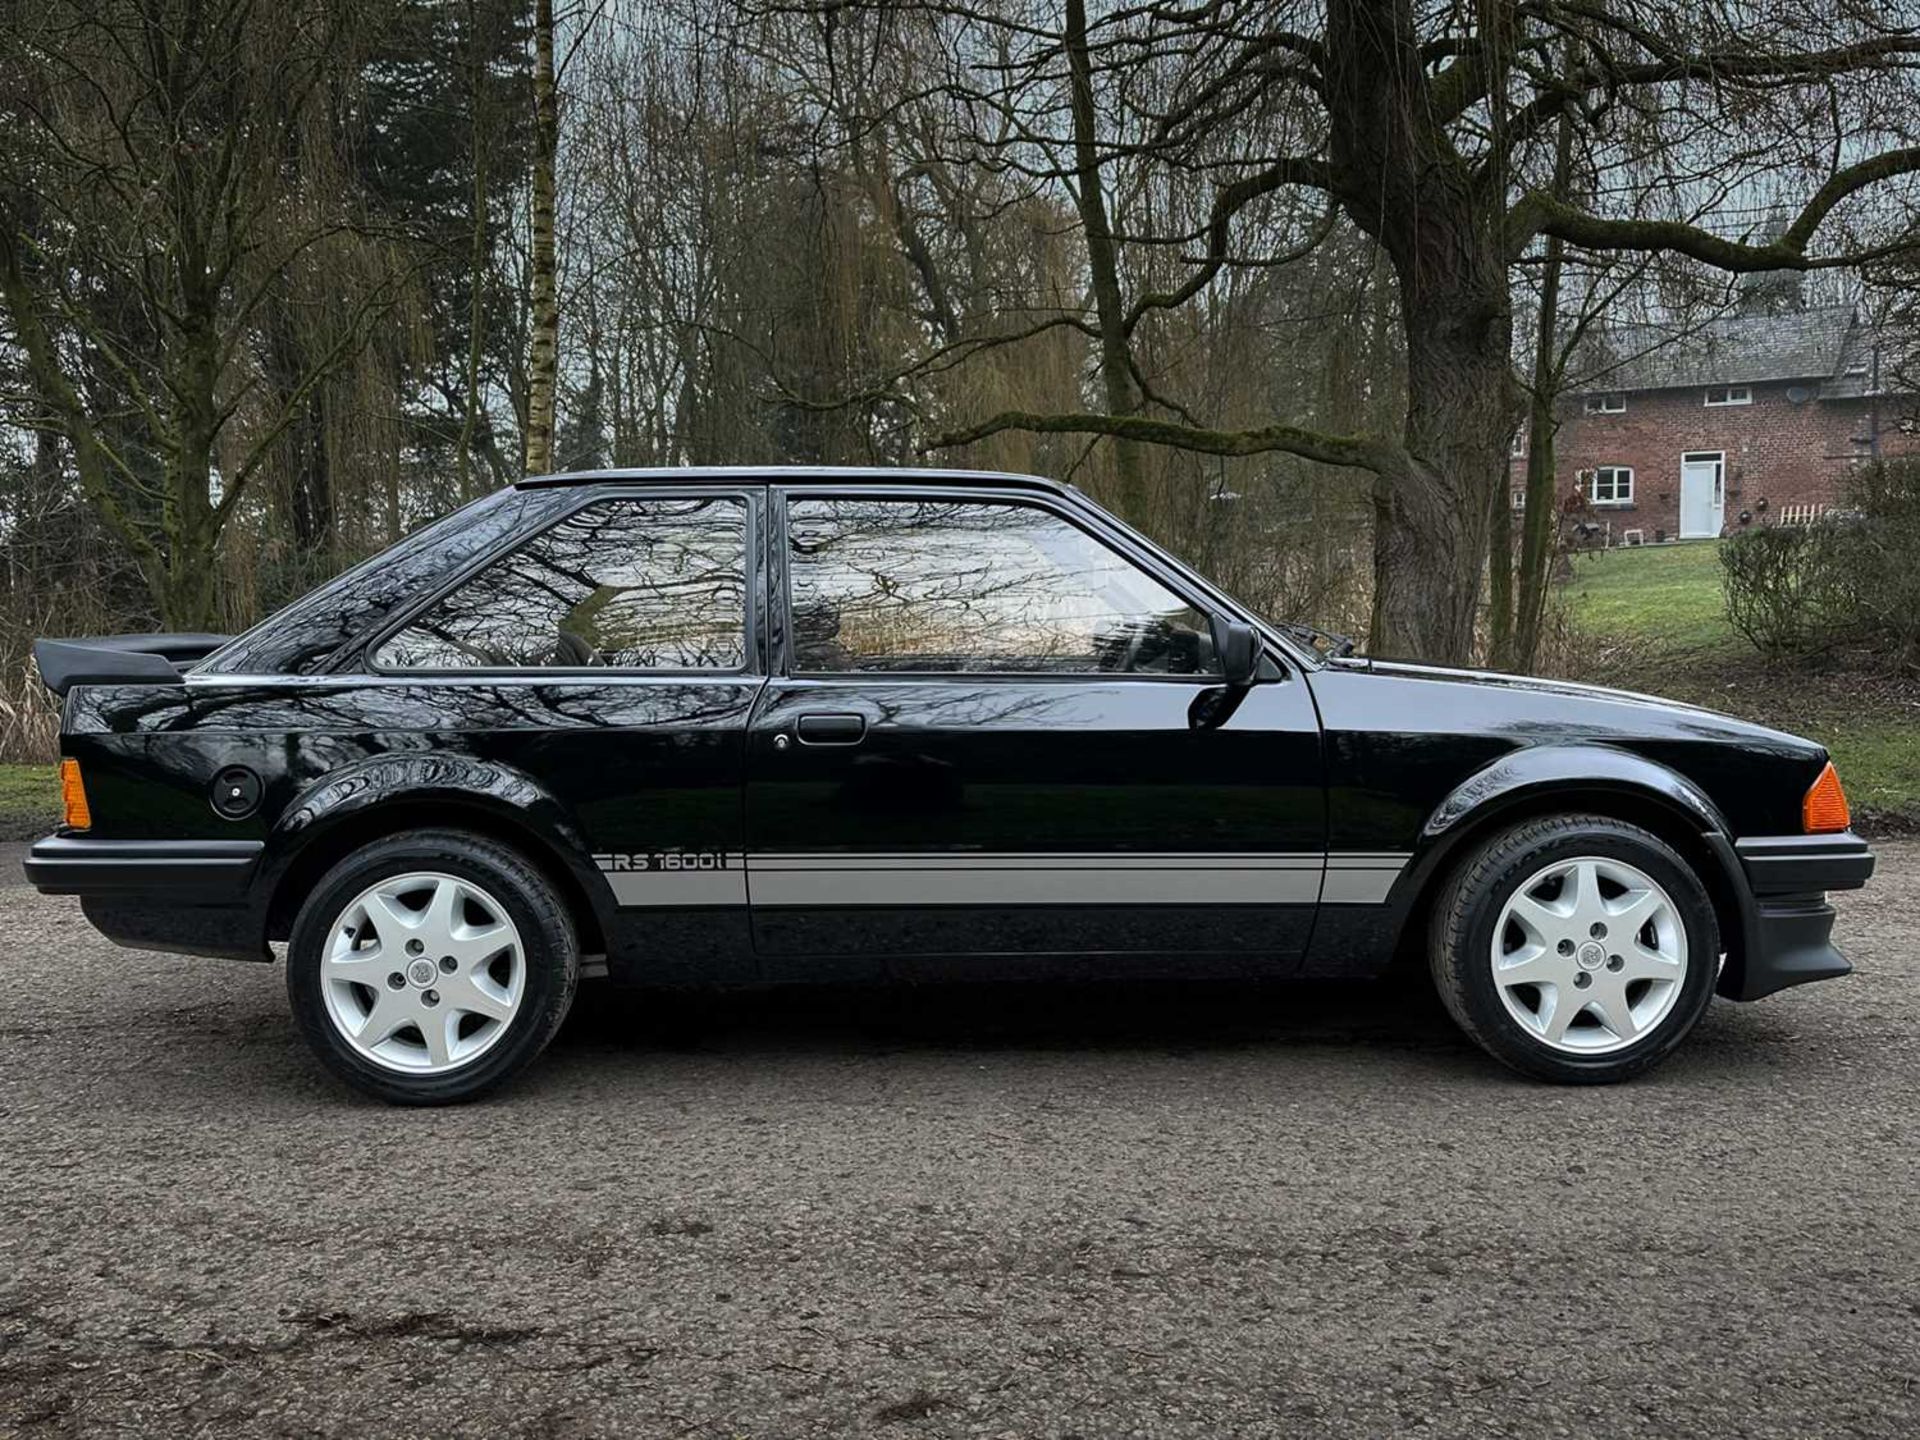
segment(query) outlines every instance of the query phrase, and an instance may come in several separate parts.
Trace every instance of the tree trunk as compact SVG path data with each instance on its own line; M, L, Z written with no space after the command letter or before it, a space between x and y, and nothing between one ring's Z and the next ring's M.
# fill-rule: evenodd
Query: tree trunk
M1531 671L1537 662L1556 533L1556 411L1564 372L1558 356L1559 295L1564 261L1564 242L1557 235L1546 238L1532 380L1525 493L1512 659L1516 668ZM1563 111L1557 131L1553 193L1557 199L1567 199L1572 185L1573 117Z
M526 442L526 467L529 474L545 473L552 468L558 333L559 324L555 252L557 136L557 100L554 67L553 0L536 0L533 90L535 117L532 165L531 324Z
M468 344L463 377L463 413L457 448L459 494L463 502L474 497L472 450L482 401L480 375L485 323L485 289L489 273L488 181L483 108L487 75L477 4L469 0L466 7L466 40L470 53L469 146L472 169L469 270ZM549 409L548 424L551 433L551 414Z
M1406 469L1376 494L1373 652L1461 664L1472 656L1493 496L1504 488L1514 401L1509 355L1512 325L1502 218L1504 198L1497 187L1480 184L1430 112L1428 82L1408 0L1332 0L1328 8L1326 98L1330 123L1329 156L1339 198L1356 223L1384 247L1397 276L1407 353Z
M1392 482L1394 503L1385 509L1385 535L1376 537L1375 653L1413 656L1441 663L1466 663L1475 650L1475 625L1494 497L1504 491L1513 408L1508 356L1511 323L1504 306L1456 293L1420 296L1406 310L1409 370L1406 445L1412 461L1409 474Z
M1117 248L1106 207L1098 154L1096 112L1087 39L1085 0L1067 0L1065 42L1070 69L1071 107L1075 141L1075 196L1087 247L1090 284L1100 342L1100 368L1106 411L1109 415L1129 415L1136 407L1122 297L1118 276ZM1113 441L1117 486L1114 506L1124 518L1138 523L1143 517L1145 499L1140 447L1129 439Z

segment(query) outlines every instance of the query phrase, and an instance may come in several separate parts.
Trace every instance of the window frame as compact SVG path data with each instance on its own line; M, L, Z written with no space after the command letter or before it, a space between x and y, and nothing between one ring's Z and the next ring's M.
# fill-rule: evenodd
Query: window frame
M1723 384L1703 387L1703 402L1705 408L1731 408L1752 405L1753 399L1751 384ZM1717 400L1712 397L1717 390L1727 397Z
M1186 675L1119 671L1061 671L1039 670L984 671L802 670L795 666L792 646L789 501L826 499L1008 505L1036 509L1063 521L1142 572L1208 619L1209 626L1222 617L1253 623L1196 586L1190 578L1122 531L1092 522L1095 517L1047 492L1034 490L987 490L955 486L846 485L828 482L772 486L767 509L769 612L769 670L782 678L822 684L966 683L1173 683L1195 688L1216 688L1225 683L1220 673ZM1270 656L1273 648L1263 625L1254 625L1262 655Z
M1632 507L1636 502L1636 477L1634 467L1620 464L1595 465L1591 471L1587 498L1590 505L1596 509L1618 509ZM1599 477L1602 472L1608 472L1615 476L1615 497L1603 500L1598 497ZM1618 476L1623 474L1626 478L1626 492L1623 497L1618 494Z
M1613 392L1599 392L1586 396L1583 401L1583 413L1590 416L1597 415L1613 415L1626 413L1628 407L1626 394L1623 390ZM1618 405L1608 405L1608 400L1618 400Z
M495 679L525 681L596 679L647 680L705 679L713 681L765 676L766 660L762 598L766 589L763 531L764 485L617 485L583 487L574 501L467 563L421 596L401 607L356 647L362 673L376 677L447 681ZM733 500L741 503L743 524L743 662L739 667L654 669L617 666L515 666L403 667L376 664L379 647L418 620L449 595L582 511L613 501L688 500Z

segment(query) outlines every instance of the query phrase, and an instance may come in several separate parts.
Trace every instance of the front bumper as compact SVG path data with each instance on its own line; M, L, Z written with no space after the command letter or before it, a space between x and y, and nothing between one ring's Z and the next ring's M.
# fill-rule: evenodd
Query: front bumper
M1875 858L1865 841L1850 832L1836 835L1761 837L1742 839L1732 846L1745 893L1742 898L1743 943L1739 965L1729 965L1720 992L1738 1000L1754 1000L1791 986L1848 974L1852 966L1830 942L1835 911L1825 898L1828 891L1860 888L1873 873Z
M270 959L261 907L252 902L252 883L264 845L252 840L114 840L63 834L46 837L32 845L22 866L28 882L43 893L80 896L86 918L109 939L128 947L255 960Z

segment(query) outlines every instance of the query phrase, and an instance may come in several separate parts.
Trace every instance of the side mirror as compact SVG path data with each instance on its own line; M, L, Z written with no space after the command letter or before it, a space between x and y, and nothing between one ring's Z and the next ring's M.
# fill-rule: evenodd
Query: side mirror
M1241 688L1252 684L1256 676L1258 663L1258 637L1253 628L1244 622L1215 615L1212 621L1213 639L1225 683L1230 687Z

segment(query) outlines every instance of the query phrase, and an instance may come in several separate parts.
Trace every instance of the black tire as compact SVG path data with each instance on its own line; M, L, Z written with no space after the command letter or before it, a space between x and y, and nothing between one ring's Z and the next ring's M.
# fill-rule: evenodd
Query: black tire
M363 1094L399 1105L447 1105L479 1099L516 1076L539 1055L566 1019L580 976L578 950L572 918L552 884L518 852L491 839L463 831L442 829L405 832L361 849L331 868L305 899L293 926L288 952L287 984L294 1021L317 1056L332 1073ZM436 1074L416 1075L388 1069L356 1051L336 1027L322 993L321 964L336 921L357 896L382 879L428 869L475 883L504 909L519 932L525 965L524 989L519 1006L491 1046L462 1067Z
M1698 876L1682 857L1656 835L1623 821L1596 815L1569 815L1532 820L1493 836L1465 858L1439 890L1430 918L1428 959L1442 1003L1465 1033L1490 1054L1524 1075L1558 1084L1604 1084L1627 1080L1647 1071L1679 1046L1710 1004L1719 969L1720 941L1713 904ZM1632 865L1664 888L1686 933L1687 966L1671 1008L1639 1038L1621 1048L1594 1055L1571 1054L1549 1045L1510 1014L1493 977L1494 928L1510 897L1532 877L1556 861L1584 856L1617 860Z

